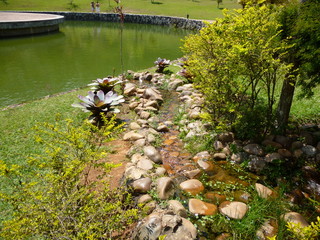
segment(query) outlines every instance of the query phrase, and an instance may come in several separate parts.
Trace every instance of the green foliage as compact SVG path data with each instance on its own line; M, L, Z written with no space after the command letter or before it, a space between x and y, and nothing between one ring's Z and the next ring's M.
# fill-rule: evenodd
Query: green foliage
M69 0L68 4L68 8L67 9L71 11L74 11L78 9L79 7L80 6L73 1L74 0Z
M13 210L13 214L7 211L0 213L8 215L6 221L2 222L0 236L4 239L103 239L116 239L117 234L121 233L126 227L137 220L139 209L134 208L131 195L124 189L110 190L107 181L108 172L116 165L100 160L106 156L107 152L103 145L104 141L109 141L120 131L121 125L116 125L114 116L100 129L87 122L80 126L76 126L72 120L58 121L54 124L45 123L35 126L38 133L37 141L46 149L46 153L29 158L27 171L16 164L7 164L1 160L0 167L0 180L7 183L7 189L1 189L1 201L6 203ZM99 169L101 173L99 182L90 180L88 175L92 169Z
M292 233L293 237L293 239L306 240L317 240L320 235L320 217L318 216L316 222L312 222L309 226L305 227L303 227L299 224L291 222L288 222L287 225L288 230Z
M187 69L194 76L194 85L203 92L206 99L206 109L211 116L212 121L221 124L221 121L229 123L235 121L239 116L255 109L258 105L258 101L262 101L262 94L266 95L266 102L262 105L266 105L266 110L264 117L268 122L268 126L272 125L270 121L272 120L276 86L286 72L290 70L291 64L282 64L281 60L289 48L284 41L279 41L279 25L276 20L277 13L277 9L265 6L254 6L232 12L225 12L225 17L214 22L201 29L200 34L188 36L185 41L183 49L188 58L188 65Z

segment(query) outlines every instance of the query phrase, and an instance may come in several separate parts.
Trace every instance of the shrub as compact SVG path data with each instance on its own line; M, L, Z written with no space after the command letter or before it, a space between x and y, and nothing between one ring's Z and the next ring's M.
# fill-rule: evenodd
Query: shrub
M29 168L25 171L17 165L8 165L2 161L0 165L0 175L1 181L5 181L10 187L1 190L1 200L8 205L7 210L13 210L13 214L7 214L7 220L1 223L0 238L9 239L116 239L124 229L138 219L139 209L134 207L130 193L123 189L110 190L106 180L95 182L89 181L88 177L90 170L100 168L101 172L100 179L106 179L108 173L115 165L111 163L99 160L106 156L107 152L102 143L111 140L114 135L120 131L121 125L117 126L113 117L100 129L87 122L80 126L75 126L71 120L60 121L55 124L41 124L35 128L38 133L37 142L43 145L46 149L46 154L29 157Z

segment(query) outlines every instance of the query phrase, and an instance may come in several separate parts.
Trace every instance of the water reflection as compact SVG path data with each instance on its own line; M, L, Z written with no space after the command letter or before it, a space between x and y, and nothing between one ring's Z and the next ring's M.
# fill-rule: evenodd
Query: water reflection
M64 91L83 86L96 78L121 73L120 46L120 32L118 23L98 22L86 22L68 21L60 26L60 33L13 39L0 39L0 108L10 104L14 104L42 97L46 95ZM150 67L158 56L169 59L174 59L181 56L179 48L181 44L180 39L191 31L151 25L125 24L123 31L123 51L124 69L138 70Z

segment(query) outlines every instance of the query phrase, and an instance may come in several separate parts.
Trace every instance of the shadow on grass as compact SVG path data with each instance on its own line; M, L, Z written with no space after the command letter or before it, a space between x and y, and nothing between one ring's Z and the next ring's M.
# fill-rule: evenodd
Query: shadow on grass
M164 3L152 1L151 3L154 4L158 4L159 5Z

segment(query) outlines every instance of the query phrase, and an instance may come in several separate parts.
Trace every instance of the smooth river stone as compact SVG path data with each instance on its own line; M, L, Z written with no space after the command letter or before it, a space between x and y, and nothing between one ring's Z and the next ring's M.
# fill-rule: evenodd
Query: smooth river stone
M219 204L225 201L226 201L226 197L227 196L223 195L213 192L207 192L205 195L206 198L212 200L215 204Z
M189 205L189 211L194 214L199 215L213 215L217 214L218 210L217 206L213 204L209 203L207 203L198 199L190 199L189 202L188 207Z
M145 146L143 149L145 155L151 160L156 163L161 163L162 161L161 155L160 154L158 150L156 150L156 148L152 146Z
M136 140L144 138L144 136L140 134L133 131L131 131L127 133L123 136L123 140L128 141L136 141Z
M165 200L173 196L174 192L174 185L173 180L169 177L162 177L157 180L157 193L159 198L163 200Z
M151 160L147 159L142 159L137 163L137 167L138 167L144 170L149 170L153 169L153 164L154 164Z
M198 163L199 167L203 169L203 170L209 172L207 171L212 171L214 168L214 166L211 162L202 160L200 160L202 159L198 160L197 165Z
M169 200L168 203L168 208L173 211L176 215L178 215L182 217L187 217L187 212L183 205L179 201L175 200Z
M302 215L296 212L289 212L285 214L284 214L283 218L287 223L291 223L300 224L301 227L305 227L309 226L308 222L306 221Z
M133 188L135 192L141 193L145 193L151 190L151 185L152 181L151 178L147 177L146 178L142 178L137 180L132 183Z
M230 218L237 219L242 219L245 215L248 210L248 206L244 203L242 202L232 201L234 202L226 201L222 203L221 203L219 207L219 209L220 213Z
M273 195L273 191L269 188L261 184L257 183L255 185L256 190L258 194L261 198L265 198L265 199Z
M185 191L193 195L195 195L199 194L204 190L204 186L203 185L199 180L195 179L191 179L180 183L180 188Z

